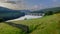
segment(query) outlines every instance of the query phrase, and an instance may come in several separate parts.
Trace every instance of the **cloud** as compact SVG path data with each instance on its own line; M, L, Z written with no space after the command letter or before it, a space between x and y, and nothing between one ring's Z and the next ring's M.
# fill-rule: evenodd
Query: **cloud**
M0 0L0 2L5 2L5 0Z
M37 9L38 7L38 5L34 5L33 9Z
M0 0L0 6L7 7L13 9L18 9L22 10L23 9L28 9L26 8L27 6L24 1L25 0Z
M0 0L0 2L5 3L9 3L16 4L17 2L17 4L25 1L23 0Z
M0 0L0 2L5 3L9 3L16 4L16 0Z
M15 5L10 3L1 3L0 1L0 6L8 8L17 10L19 8Z
M44 5L40 3L40 4L32 6L32 8L30 9L35 10L39 10L44 8L45 6Z
M59 0L51 0L54 2L50 5L53 7L60 7L60 3Z
M57 2L59 0L52 0L53 2Z
M33 2L32 3L28 0L26 1L26 0L0 0L0 6L7 7L12 9L18 9L19 10L20 9L20 10L23 10L23 9L33 9L33 10L39 10L40 9L51 7L53 6L54 7L54 6L58 6L58 5L60 6L60 3L58 4L58 2L57 2L58 0L51 0L51 4L48 5L46 5L46 3L44 3L45 1L43 3L37 2L36 1ZM36 3L35 2L36 2ZM35 3L35 4L34 4Z

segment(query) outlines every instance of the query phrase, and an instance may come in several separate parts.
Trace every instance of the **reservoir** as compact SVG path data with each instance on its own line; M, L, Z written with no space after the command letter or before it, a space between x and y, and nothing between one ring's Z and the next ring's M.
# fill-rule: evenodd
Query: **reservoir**
M30 19L41 18L43 16L36 16L30 15L26 15L24 16L16 19L10 20L9 20L6 22L11 21L23 20L26 18L26 19Z

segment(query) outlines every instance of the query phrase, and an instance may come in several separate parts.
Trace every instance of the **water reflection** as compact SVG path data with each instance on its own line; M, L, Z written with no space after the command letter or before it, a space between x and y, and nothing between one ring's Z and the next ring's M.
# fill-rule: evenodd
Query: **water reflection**
M16 19L10 20L8 21L12 21L23 20L26 18L29 19L40 18L43 16L34 16L30 15L26 15L22 17Z

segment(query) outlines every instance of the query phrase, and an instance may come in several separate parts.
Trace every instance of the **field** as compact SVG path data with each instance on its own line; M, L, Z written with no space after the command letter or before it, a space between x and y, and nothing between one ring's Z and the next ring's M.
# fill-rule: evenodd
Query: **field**
M45 16L41 18L33 19L27 20L23 20L10 22L1 22L0 25L0 34L60 34L60 14L53 14L55 15Z

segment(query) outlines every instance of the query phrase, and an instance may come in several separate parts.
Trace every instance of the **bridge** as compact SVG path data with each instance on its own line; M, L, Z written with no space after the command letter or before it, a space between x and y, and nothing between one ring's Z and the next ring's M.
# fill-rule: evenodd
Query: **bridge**
M38 16L44 16L44 13L26 13L26 15Z

